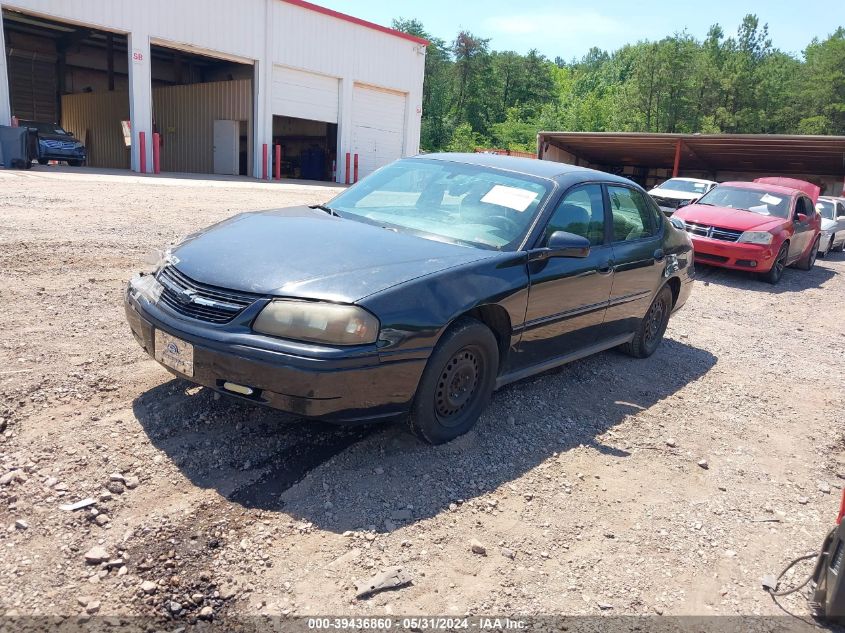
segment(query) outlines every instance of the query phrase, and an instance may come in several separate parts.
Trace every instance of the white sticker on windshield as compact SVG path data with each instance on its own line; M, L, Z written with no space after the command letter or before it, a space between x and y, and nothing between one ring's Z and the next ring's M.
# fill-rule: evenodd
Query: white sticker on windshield
M537 197L537 193L529 190L501 185L494 185L481 200L481 202L503 206L519 212L524 212L528 207Z
M768 205L776 205L780 203L782 199L767 193L761 197L760 201Z

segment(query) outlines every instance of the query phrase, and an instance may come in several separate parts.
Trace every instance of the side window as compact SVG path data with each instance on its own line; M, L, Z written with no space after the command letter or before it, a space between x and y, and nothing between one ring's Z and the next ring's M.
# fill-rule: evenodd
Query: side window
M837 207L837 214L836 216L837 218L845 216L845 205L841 204L840 203Z
M650 206L639 191L627 187L608 185L608 191L613 219L613 242L631 241L653 236L656 231L653 223L654 217Z
M796 203L796 214L804 214L809 216L813 215L815 211L810 203L809 199L802 196L799 196Z
M591 184L577 187L568 192L558 205L553 214L547 226L544 238L544 244L554 231L564 231L585 237L590 241L591 245L599 245L604 243L604 207L601 186L597 184Z

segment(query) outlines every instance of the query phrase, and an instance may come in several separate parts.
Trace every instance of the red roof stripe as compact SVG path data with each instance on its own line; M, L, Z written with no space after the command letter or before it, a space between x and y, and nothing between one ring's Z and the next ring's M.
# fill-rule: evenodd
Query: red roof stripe
M302 0L280 0L286 3L342 20L414 42L421 45L426 46L430 43L427 40L393 29L386 27L318 5Z

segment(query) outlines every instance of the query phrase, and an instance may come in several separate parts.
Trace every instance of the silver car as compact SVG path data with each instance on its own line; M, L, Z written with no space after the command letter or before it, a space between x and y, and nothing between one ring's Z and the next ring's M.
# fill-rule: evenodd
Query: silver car
M818 253L822 256L830 252L840 252L845 250L845 202L842 198L824 197L819 197L816 208L821 216L821 234Z

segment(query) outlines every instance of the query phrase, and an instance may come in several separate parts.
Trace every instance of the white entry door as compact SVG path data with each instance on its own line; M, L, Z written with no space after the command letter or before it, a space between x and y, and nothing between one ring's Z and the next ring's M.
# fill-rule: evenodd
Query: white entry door
M377 169L403 156L404 148L406 104L406 94L360 85L355 85L353 90L352 137L353 153L359 154L359 178L363 178Z
M213 131L213 170L215 174L232 175L239 175L239 164L240 122L235 120L215 120Z

